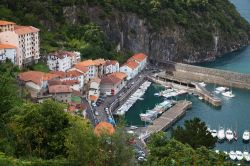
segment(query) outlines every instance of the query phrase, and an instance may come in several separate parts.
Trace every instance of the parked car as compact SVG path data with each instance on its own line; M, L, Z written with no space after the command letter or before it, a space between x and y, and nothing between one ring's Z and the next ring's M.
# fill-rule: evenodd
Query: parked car
M99 114L96 110L95 112L95 115L98 116L99 116Z
M144 161L146 159L144 157L140 156L139 158L138 156L138 161Z
M143 157L145 157L146 156L144 152L142 151L138 151L139 154Z
M97 107L96 103L95 102L93 103L92 104L93 107Z

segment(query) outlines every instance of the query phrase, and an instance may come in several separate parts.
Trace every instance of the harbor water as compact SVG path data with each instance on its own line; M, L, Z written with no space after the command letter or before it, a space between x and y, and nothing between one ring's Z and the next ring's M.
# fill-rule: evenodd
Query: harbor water
M230 142L225 141L222 143L217 143L215 149L228 151L233 150L238 150L242 151L246 150L250 153L250 143L246 144L242 142L242 135L245 129L250 130L250 91L245 90L241 89L233 88L232 90L235 95L235 98L228 98L223 96L219 94L218 97L222 99L222 108L215 108L200 100L197 97L189 95L183 95L177 99L185 99L189 100L193 102L192 108L188 110L184 117L176 123L173 127L175 127L178 125L183 125L185 120L194 119L192 118L197 117L206 122L207 125L212 129L218 130L219 127L223 127L225 129L230 128L237 131L238 141L234 141ZM228 54L224 57L220 58L214 62L199 64L202 66L221 69L228 70L245 73L250 73L250 45L236 52ZM138 101L134 104L126 114L125 117L129 125L145 125L145 123L140 120L139 114L146 112L146 110L154 108L155 105L163 101L163 99L153 95L161 90L164 89L160 86L152 84L143 96L144 100ZM238 11L250 22L250 0L231 0L231 2L235 4ZM206 86L208 90L213 91L218 86L216 85L210 84Z

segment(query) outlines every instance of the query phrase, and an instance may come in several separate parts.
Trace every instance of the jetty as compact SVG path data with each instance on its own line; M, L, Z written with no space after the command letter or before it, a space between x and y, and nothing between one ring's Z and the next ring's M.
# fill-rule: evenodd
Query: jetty
M151 134L168 129L170 127L183 116L186 112L188 108L191 108L192 104L192 102L184 100L180 100L182 101L179 101L171 108L165 112L158 118L153 121L152 124L151 124L146 127L139 127L136 131L136 132L140 137L143 140L145 140L150 137Z
M197 83L187 79L183 79L169 75L165 74L165 72L163 72L155 75L155 77L151 76L148 76L147 79L160 85L169 87L169 86L174 88L184 90L188 92L196 95L200 97L206 102L216 107L220 107L222 104L222 103L221 99L215 96Z
M165 76L167 77L171 76L176 78L177 79L193 81L211 83L223 86L239 88L245 89L249 89L250 91L250 74L246 74L234 72L223 70L216 69L203 67L186 64L181 63L177 63L170 61L160 62L156 62L151 60L151 63L160 67L164 69L165 71Z

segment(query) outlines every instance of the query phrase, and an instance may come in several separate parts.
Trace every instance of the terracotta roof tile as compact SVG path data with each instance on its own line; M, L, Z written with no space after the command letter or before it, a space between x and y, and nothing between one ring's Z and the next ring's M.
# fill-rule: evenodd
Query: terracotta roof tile
M71 93L72 91L72 90L69 85L51 85L53 86L49 86L49 93Z
M120 79L113 75L106 75L108 76L104 76L101 81L101 84L117 84L122 81L120 80L122 79Z
M1 20L0 20L0 25L13 25L17 23Z
M103 65L107 62L103 59L95 59L97 60L93 60L94 64L97 65Z
M19 35L24 35L25 34L39 32L40 30L34 27L30 26L17 26L17 24L14 28L15 33Z
M114 60L107 60L106 63L107 67L109 65L115 65L120 62L117 62L119 61Z
M92 60L84 60L86 61L82 61L76 64L75 66L84 66L82 67L94 66L95 64L96 63Z
M143 53L136 53L138 54L134 54L131 58L130 56L129 60L135 60L139 62L140 62L147 58L147 57L148 56Z
M29 71L21 73L18 75L20 80L27 82L29 81L33 82L37 84L41 84L41 81L47 81L57 78L58 76L54 74L41 72L37 71Z
M6 44L0 44L0 49L15 49L16 47L17 46Z
M69 57L72 57L77 55L73 52L65 51L59 50L61 51L57 51L49 54L49 56L55 56L61 59L63 59L65 55Z
M131 61L129 61L124 64L123 65L123 66L127 66L132 69L136 69L139 65L137 62Z
M62 84L65 85L72 85L79 84L79 81L77 80L65 80L67 81L62 81Z
M116 72L109 75L112 75L121 80L125 79L127 76L127 74L122 72Z
M93 95L90 95L89 97L90 101L95 101L93 102L97 101L98 97Z

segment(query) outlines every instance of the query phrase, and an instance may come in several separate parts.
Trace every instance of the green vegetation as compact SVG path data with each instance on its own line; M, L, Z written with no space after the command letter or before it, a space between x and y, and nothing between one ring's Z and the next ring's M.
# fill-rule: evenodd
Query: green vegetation
M122 52L117 53L115 49L115 44L109 41L105 33L97 25L92 22L87 12L87 8L97 6L102 11L99 18L104 19L114 18L118 11L125 12L132 12L137 14L141 17L147 19L152 32L162 29L182 30L185 32L179 36L191 47L196 48L209 48L213 46L214 35L219 35L221 40L226 42L231 41L237 41L250 35L250 29L249 25L239 14L228 0L149 0L138 1L130 0L67 0L54 1L34 0L31 2L25 2L18 0L2 0L0 7L0 19L11 20L23 25L32 25L41 29L41 47L42 55L46 55L49 52L59 49L76 50L81 52L83 58L107 58L116 59L122 62L127 58ZM69 16L66 10L72 11Z
M198 148L196 150L194 149L190 146L186 144L183 144L173 139L168 140L166 137L165 133L161 132L156 134L155 134L151 137L150 138L149 143L150 155L148 156L148 160L142 165L149 166L172 166L187 165L185 166L194 165L203 165L210 166L221 165L226 166L235 165L225 160L225 156L223 154L219 154L219 155L214 152L209 150L204 147Z
M211 133L207 130L207 125L198 118L195 118L192 120L185 121L184 126L184 127L179 126L175 129L174 129L172 134L173 138L185 144L187 143L188 144L192 147L196 149L201 147L204 146L208 148L212 148L214 147L216 142L217 142L217 139L212 137Z
M45 72L46 73L50 71L46 63L42 62L38 62L38 63L32 66L31 69L37 71Z

